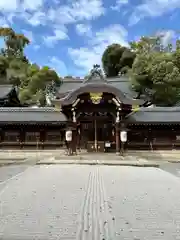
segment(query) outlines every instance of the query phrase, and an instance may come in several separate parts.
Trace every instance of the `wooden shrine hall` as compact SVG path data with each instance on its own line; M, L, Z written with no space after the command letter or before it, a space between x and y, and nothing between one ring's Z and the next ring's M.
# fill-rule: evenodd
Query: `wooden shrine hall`
M114 152L119 153L122 147L121 137L121 132L127 132L127 141L122 145L127 149L147 150L166 149L178 149L180 145L180 107L159 107L153 106L147 107L147 99L143 96L139 98L136 97L137 93L133 92L130 86L128 77L122 76L114 78L104 78L98 66L94 66L88 79L73 78L65 78L60 88L56 89L54 96L50 98L50 103L48 107L33 108L21 105L18 96L18 90L12 86L6 85L0 86L0 148L17 148L24 149L28 148L39 149L59 149L65 147L65 132L70 129L72 132L72 146L73 150L82 149L92 152Z

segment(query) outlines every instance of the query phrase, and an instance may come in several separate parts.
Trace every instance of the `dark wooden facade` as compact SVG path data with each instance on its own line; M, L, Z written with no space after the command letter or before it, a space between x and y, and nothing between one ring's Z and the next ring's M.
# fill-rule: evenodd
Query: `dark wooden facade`
M64 126L59 124L55 126L53 126L50 124L43 124L43 123L38 125L36 124L28 125L16 124L5 126L6 125L1 125L0 134L0 148L3 149L56 149L63 148L64 146L64 142L65 130Z
M124 129L128 132L127 144L123 145L127 150L155 150L176 149L180 148L180 107L156 107L148 108L142 106L146 100L142 99L134 99L131 92L128 92L125 84L126 80L117 79L108 81L100 76L93 76L87 81L73 80L65 82L57 93L57 98L52 102L56 107L33 108L22 106L18 98L18 94L16 88L8 86L0 86L0 149L8 148L25 149L61 149L65 147L65 131L70 128L73 133L72 146L74 153L78 149L84 149L90 152L115 152L119 154L122 148L122 144L120 140L120 131ZM71 87L73 82L74 87Z
M60 111L53 108L36 108L34 109L21 104L18 95L18 89L11 85L0 85L0 149L37 149L60 148L64 147L65 127L66 129L67 119Z
M129 124L128 126L129 130L128 134L127 149L136 150L169 150L180 149L180 124L175 123L165 124L158 123L154 124L134 123L136 124Z
M88 93L77 96L79 100L76 105L65 105L63 108L63 113L73 122L76 127L77 140L76 144L76 148L81 148L89 150L87 151L100 152L111 151L118 153L121 151L120 130L126 129L128 136L128 140L124 147L128 150L155 150L180 149L180 108L164 108L160 107L150 108L138 108L134 110L132 105L116 102L116 103L111 100L117 98L113 94L107 93L103 93L102 100L99 104L93 104ZM105 144L110 142L110 147L106 148ZM75 113L75 119L73 119L73 110ZM119 114L119 119L116 118Z

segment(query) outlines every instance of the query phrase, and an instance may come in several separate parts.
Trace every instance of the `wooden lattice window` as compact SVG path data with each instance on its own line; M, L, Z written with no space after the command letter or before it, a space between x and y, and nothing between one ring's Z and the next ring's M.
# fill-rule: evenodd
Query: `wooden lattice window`
M26 132L25 137L25 141L28 142L34 142L39 141L40 133L41 132Z
M18 142L19 141L20 133L17 131L6 131L4 134L4 142Z
M62 136L61 132L55 131L50 131L52 132L48 131L46 134L46 141L51 142L58 142L62 141Z

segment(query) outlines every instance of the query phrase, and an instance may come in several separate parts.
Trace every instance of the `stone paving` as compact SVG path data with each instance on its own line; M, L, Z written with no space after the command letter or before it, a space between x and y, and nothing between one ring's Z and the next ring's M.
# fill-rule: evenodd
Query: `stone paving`
M35 157L33 158L42 157L46 157L51 156L63 158L68 158L68 157L65 153L67 152L63 149L59 149L55 150L7 150L0 150L0 160L3 159L11 159L22 160L27 158L28 157ZM180 162L180 152L179 150L175 150L169 151L170 150L164 151L133 151L127 150L129 151L125 152L125 156L131 156L136 157L149 159L153 160L153 159L157 160L157 159L161 160L166 159L174 159ZM78 156L73 156L73 158L88 158L88 156L96 155L92 153L87 153L83 151L82 152L78 152ZM118 158L115 153L99 153L98 155L102 157L103 156L109 157Z
M48 157L40 159L36 164L40 165L41 164L70 164L97 165L113 165L130 166L149 167L159 167L159 164L153 161L147 160L144 158L140 158L133 156L124 156L108 155L100 154L102 155L96 154L90 154L81 158L78 156L67 156L69 157L63 159L58 157Z
M111 166L53 165L47 166L42 165L30 167L7 183L5 182L0 194L0 240L15 239L29 239L40 239L83 240L162 240L175 240L180 239L180 179L158 168L140 168Z
M41 164L90 164L113 165L134 166L149 167L147 166L157 167L163 163L169 162L176 163L180 162L180 151L152 151L154 152L148 151L129 151L125 152L124 156L117 155L114 153L88 153L82 152L72 156L66 156L65 150L59 149L61 150L44 150L39 151L31 150L33 151L27 150L12 150L0 151L0 166L12 164L30 164L34 163Z

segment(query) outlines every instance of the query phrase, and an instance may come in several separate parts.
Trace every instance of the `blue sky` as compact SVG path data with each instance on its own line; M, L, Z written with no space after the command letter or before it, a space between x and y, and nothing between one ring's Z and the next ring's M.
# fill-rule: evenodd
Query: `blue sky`
M165 44L172 39L178 38L179 32L180 6L180 0L0 0L0 26L12 26L16 32L23 33L31 40L31 45L26 48L26 53L31 61L37 63L42 66L48 65L56 70L60 76L70 75L75 76L83 76L89 72L93 64L101 62L101 57L104 50L109 44L116 43L128 46L128 41L136 40L143 35L154 35L160 32L164 37ZM2 42L0 39L0 46Z

